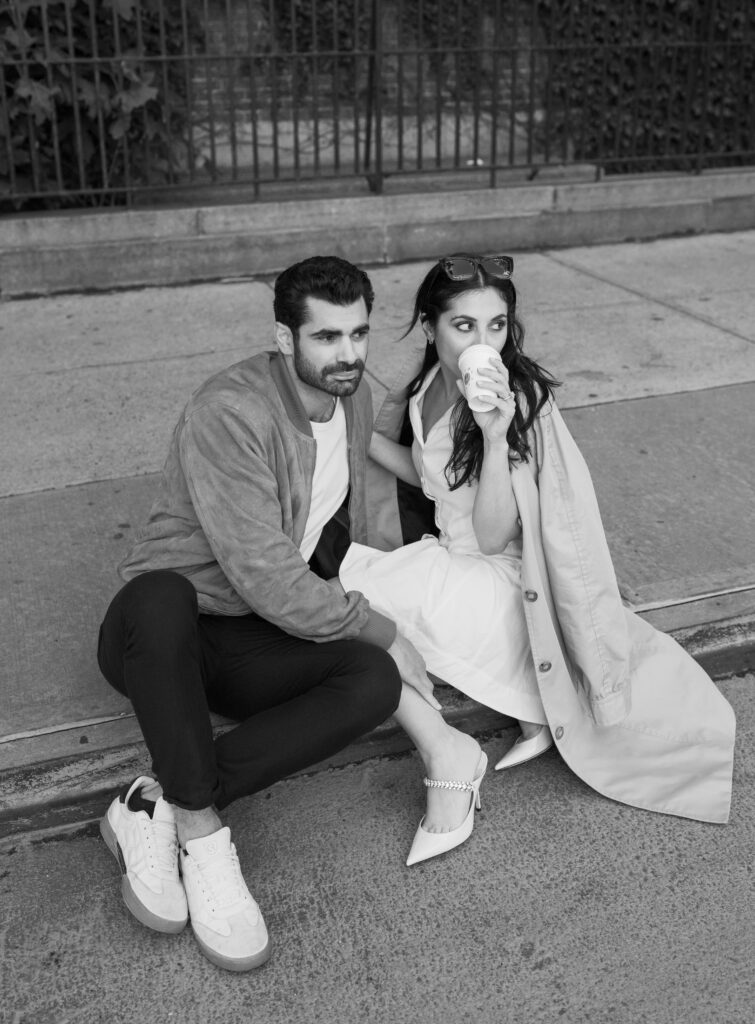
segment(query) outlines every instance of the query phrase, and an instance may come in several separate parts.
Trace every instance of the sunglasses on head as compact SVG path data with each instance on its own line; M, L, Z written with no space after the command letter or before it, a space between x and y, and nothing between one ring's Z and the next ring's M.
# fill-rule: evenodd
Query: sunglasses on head
M439 261L439 266L452 281L465 281L475 278L479 269L483 270L491 278L509 279L513 271L514 262L512 257L504 255L499 256L455 256L443 258Z

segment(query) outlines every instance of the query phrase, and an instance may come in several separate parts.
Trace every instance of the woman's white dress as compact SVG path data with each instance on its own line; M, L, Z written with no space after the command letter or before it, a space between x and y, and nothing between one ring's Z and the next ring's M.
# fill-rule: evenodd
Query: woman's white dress
M464 485L451 492L443 472L451 454L450 409L433 425L424 441L421 417L422 401L434 374L430 373L408 407L414 434L412 454L425 494L435 502L435 519L441 537L426 536L416 542L386 553L360 544L351 544L338 574L344 589L362 591L373 607L392 618L425 659L429 671L478 702L522 721L546 723L532 660L520 586L521 544L517 538L499 555L485 555L479 550L472 523L472 512L477 485Z

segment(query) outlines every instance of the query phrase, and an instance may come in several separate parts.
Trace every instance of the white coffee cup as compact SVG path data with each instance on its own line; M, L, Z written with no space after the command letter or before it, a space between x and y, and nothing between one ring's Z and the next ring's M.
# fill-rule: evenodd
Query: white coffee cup
M471 410L475 412L481 412L490 411L494 406L494 397L490 390L490 379L478 373L481 368L491 368L491 362L501 368L503 364L499 353L489 345L478 343L471 345L461 353L458 362L465 397Z

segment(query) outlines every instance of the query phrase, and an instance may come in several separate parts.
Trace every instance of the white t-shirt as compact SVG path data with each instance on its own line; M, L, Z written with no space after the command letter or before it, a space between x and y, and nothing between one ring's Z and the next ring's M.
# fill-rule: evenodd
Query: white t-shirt
M303 538L300 547L303 558L308 561L316 547L323 529L343 503L349 488L349 478L346 421L341 401L337 398L333 414L327 422L310 422L317 449L312 488L311 504Z

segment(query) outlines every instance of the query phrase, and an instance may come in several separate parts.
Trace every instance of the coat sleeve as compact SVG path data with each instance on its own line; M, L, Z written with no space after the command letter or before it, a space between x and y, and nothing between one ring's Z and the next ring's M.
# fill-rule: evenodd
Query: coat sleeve
M198 407L187 417L179 441L179 455L196 515L220 568L250 609L291 635L320 642L357 637L370 619L369 604L357 591L345 594L338 583L323 580L312 572L284 527L282 506L278 494L278 481L264 446L250 423L234 408L213 403Z
M555 611L568 655L578 682L584 689L596 722L602 725L617 724L629 711L630 641L623 607L590 473L583 457L555 405L550 403L538 418L538 476L543 546Z

